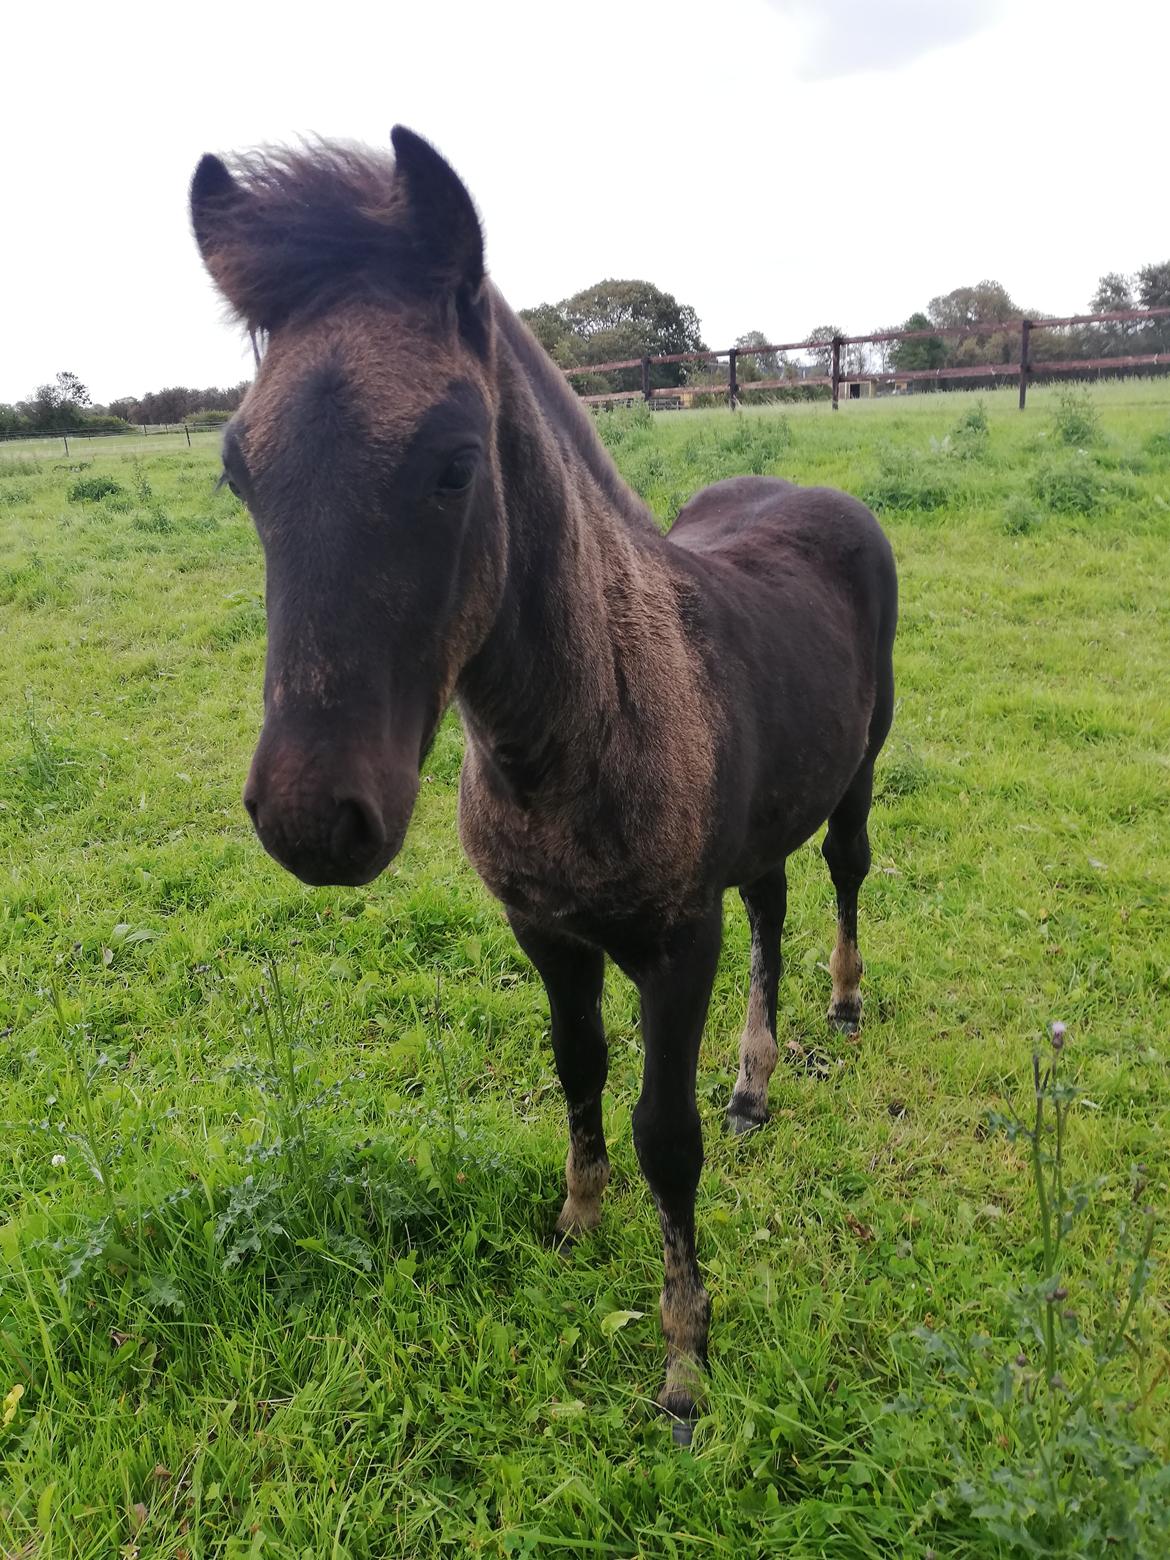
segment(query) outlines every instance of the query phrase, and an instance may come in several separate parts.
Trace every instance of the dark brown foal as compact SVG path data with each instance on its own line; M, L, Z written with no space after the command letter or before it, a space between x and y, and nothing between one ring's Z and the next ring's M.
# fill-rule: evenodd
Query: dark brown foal
M479 220L460 180L428 144L401 128L393 136L396 159L337 145L200 164L191 189L194 230L209 271L242 319L268 343L255 383L224 437L224 474L249 505L265 550L269 630L264 723L244 798L265 848L308 883L368 883L400 849L417 793L420 766L446 705L456 702L467 734L460 795L460 837L548 989L555 1060L569 1107L567 1194L557 1229L572 1237L596 1226L609 1169L601 1118L608 1057L599 1008L607 954L638 985L646 1066L633 1120L636 1151L660 1215L664 1252L662 1318L669 1356L660 1402L682 1424L693 1416L707 1347L709 1304L696 1261L694 1207L704 1150L694 1090L698 1052L720 947L722 894L738 886L752 925L751 992L729 1122L736 1131L762 1124L776 1051L776 1009L787 856L829 819L824 847L839 906L830 1018L852 1029L860 1018L857 894L870 862L866 830L874 760L890 726L896 583L890 548L869 511L841 493L757 477L719 483L693 499L665 539L615 469L561 375L485 277Z

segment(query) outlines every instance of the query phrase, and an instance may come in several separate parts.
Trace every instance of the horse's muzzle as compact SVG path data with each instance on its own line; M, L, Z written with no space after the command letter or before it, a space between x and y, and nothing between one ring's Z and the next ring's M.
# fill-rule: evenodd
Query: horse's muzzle
M374 880L397 854L404 839L418 789L418 776L397 765L378 778L363 761L338 762L337 752L271 739L266 731L260 740L244 794L244 803L263 846L275 860L307 884L359 886Z

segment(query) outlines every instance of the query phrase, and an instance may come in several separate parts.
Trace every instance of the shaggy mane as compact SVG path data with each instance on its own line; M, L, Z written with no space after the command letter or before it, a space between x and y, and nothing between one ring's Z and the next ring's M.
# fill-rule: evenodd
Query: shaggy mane
M360 290L377 297L423 296L435 289L435 278L409 226L407 204L392 155L340 142L317 141L300 148L268 147L231 159L237 191L208 201L209 266L233 310L252 332L268 333L293 314L317 313Z

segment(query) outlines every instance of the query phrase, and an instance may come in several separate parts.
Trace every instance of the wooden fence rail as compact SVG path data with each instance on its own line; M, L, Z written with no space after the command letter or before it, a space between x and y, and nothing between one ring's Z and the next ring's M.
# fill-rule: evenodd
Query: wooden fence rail
M1170 352L1162 352L1031 362L1031 331L1094 324L1145 321L1170 316L1170 306L1048 318L1030 318L948 327L883 332L744 347L669 354L575 366L562 370L567 377L634 369L641 370L641 389L581 396L587 404L602 404L642 397L647 403L684 393L726 395L733 410L744 391L830 387L833 410L838 410L840 386L866 383L943 381L952 378L1018 378L1020 410L1025 408L1028 383L1038 374L1149 367L1170 369ZM935 369L842 372L841 351L848 346L944 337L985 336L997 333L1019 333L1019 359L1008 363L945 366ZM739 359L799 350L830 353L829 373L739 383ZM713 362L726 359L729 365L726 382L652 389L651 368L658 365Z

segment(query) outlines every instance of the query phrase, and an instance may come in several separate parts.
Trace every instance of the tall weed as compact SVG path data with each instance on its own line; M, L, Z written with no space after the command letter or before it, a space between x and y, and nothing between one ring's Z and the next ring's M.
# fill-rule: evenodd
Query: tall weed
M1155 1223L1153 1209L1144 1204L1145 1170L1131 1171L1129 1204L1119 1223L1115 1252L1108 1265L1072 1276L1068 1238L1105 1182L1071 1180L1068 1147L1078 1089L1065 1073L1066 1026L1053 1024L1047 1057L1033 1053L1033 1103L1027 1119L1013 1111L989 1113L988 1129L1003 1135L1026 1159L1035 1201L1033 1250L1038 1274L999 1299L1013 1342L923 1325L911 1334L919 1351L910 1361L918 1389L901 1395L890 1407L916 1417L928 1412L939 1431L952 1474L951 1489L935 1496L933 1516L963 1507L993 1545L1000 1542L1019 1554L1090 1557L1155 1555L1170 1526L1170 1470L1134 1437L1128 1422L1131 1409L1111 1389L1111 1366L1124 1351L1141 1351L1141 1316L1150 1284Z
M1099 439L1101 430L1099 412L1088 388L1075 386L1061 387L1057 395L1057 408L1053 418L1054 431L1059 442L1067 446L1081 448L1091 445Z

